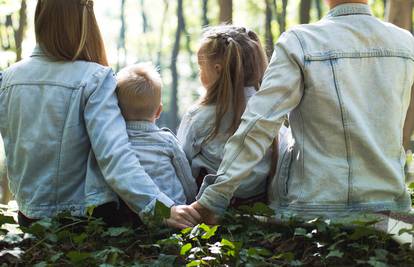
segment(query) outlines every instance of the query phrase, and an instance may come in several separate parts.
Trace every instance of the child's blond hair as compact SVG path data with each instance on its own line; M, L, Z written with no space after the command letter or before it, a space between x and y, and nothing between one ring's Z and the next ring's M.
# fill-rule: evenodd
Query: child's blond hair
M141 63L126 67L119 72L117 76L117 92L119 103L122 113L126 120L150 120L154 118L161 104L161 95L162 83L160 75L155 67L150 63Z

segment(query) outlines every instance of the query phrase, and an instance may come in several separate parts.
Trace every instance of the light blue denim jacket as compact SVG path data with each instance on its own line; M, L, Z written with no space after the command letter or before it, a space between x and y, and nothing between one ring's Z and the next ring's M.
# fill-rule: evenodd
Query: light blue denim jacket
M20 211L30 218L39 218L52 216L67 209L77 216L84 216L88 206L95 206L113 201L118 201L117 194L138 214L152 210L157 199L169 206L174 204L166 195L162 193L140 165L128 140L125 122L121 115L115 91L116 83L112 70L94 63L80 61L72 62L60 62L52 61L37 47L32 56L6 69L2 75L0 90L0 131L4 140L10 189L19 206Z
M254 167L260 162L282 124L283 117L288 113L294 141L281 152L278 171L269 188L272 205L280 214L317 215L345 214L351 211L372 211L385 210L408 211L411 205L405 182L404 173L405 155L402 144L403 128L414 78L414 39L411 33L388 23L384 23L372 16L368 4L343 4L332 9L326 17L317 23L295 27L280 37L260 90L250 99L239 129L226 145L224 158L218 172L218 177L215 184L206 189L199 201L202 205L219 213L225 209L238 185L249 175Z
M223 159L224 147L230 136L227 132L229 126L232 119L232 113L230 112L223 117L221 126L218 135L211 139L207 139L213 130L215 119L215 105L195 105L184 115L177 133L178 138L183 147L191 166L193 177L199 177L201 168L206 170L208 174L216 174L222 160ZM267 179L271 168L271 153L270 149L265 157L254 169L249 177L239 187L234 194L235 197L242 198L250 198L266 192ZM200 193L206 187L215 181L215 176L209 175L205 177ZM245 87L245 92L246 102L256 93L255 87Z
M167 129L160 129L155 123L144 121L127 121L127 130L130 142L141 165L152 179L159 189L178 205L190 204L195 201L195 197L197 193L197 185L191 173L191 169L185 154L180 145L175 135Z

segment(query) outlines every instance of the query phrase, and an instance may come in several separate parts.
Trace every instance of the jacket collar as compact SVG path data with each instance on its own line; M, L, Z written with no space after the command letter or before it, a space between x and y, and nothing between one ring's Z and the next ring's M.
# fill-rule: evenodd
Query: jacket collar
M44 51L40 46L41 45L37 44L36 45L31 55L31 57L41 56L45 56L46 55Z
M365 4L355 3L346 3L337 6L330 10L327 16L328 17L334 17L352 15L372 15L371 9L370 9L369 5Z
M154 123L146 121L127 121L126 124L128 130L148 131L156 131L160 130L158 126Z

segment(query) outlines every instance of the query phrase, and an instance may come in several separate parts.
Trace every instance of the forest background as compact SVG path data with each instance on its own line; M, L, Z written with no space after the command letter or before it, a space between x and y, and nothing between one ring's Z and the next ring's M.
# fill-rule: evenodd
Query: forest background
M151 61L158 67L164 83L163 94L164 111L158 123L161 127L168 127L175 131L183 114L204 92L198 77L197 52L201 35L206 26L224 23L232 23L245 26L257 32L270 58L275 43L280 35L289 28L298 24L314 22L325 16L329 8L320 0L94 0L95 12L101 29L108 53L110 64L116 72L128 64ZM0 0L0 71L14 63L30 55L36 43L34 33L34 13L37 0ZM413 0L371 0L370 2L374 15L383 20L389 21L412 32L413 26ZM0 135L0 178L4 173L4 153ZM9 199L9 195L2 195L3 202ZM7 187L3 178L3 188Z

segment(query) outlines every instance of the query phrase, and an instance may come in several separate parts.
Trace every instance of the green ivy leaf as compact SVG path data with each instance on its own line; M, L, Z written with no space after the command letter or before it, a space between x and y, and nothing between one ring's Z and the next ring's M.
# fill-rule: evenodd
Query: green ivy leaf
M224 247L229 247L231 249L235 249L236 247L233 242L232 242L228 240L223 238L220 243L222 243L220 244Z
M333 257L342 258L344 254L344 253L338 250L334 250L330 251L328 255L325 257L328 258Z
M133 233L132 229L125 227L111 227L107 229L107 230L104 234L104 236L117 237L123 235L129 235Z
M195 260L190 262L185 266L188 267L196 267L201 265L202 261L200 260Z
M165 205L161 202L157 200L156 205L155 203L154 217L158 222L162 222L164 219L168 219L169 218L171 213L171 209Z
M208 240L209 239L214 236L218 228L217 224L216 226L210 228L203 234L201 238L204 239Z
M4 224L16 224L16 223L13 217L11 216L7 216L3 214L0 214L0 226L2 226Z
M66 254L66 255L69 259L71 262L75 264L80 263L85 260L89 258L90 258L91 254L90 253L75 251L71 251Z
M191 243L188 243L182 246L180 251L180 255L184 256L192 247Z

